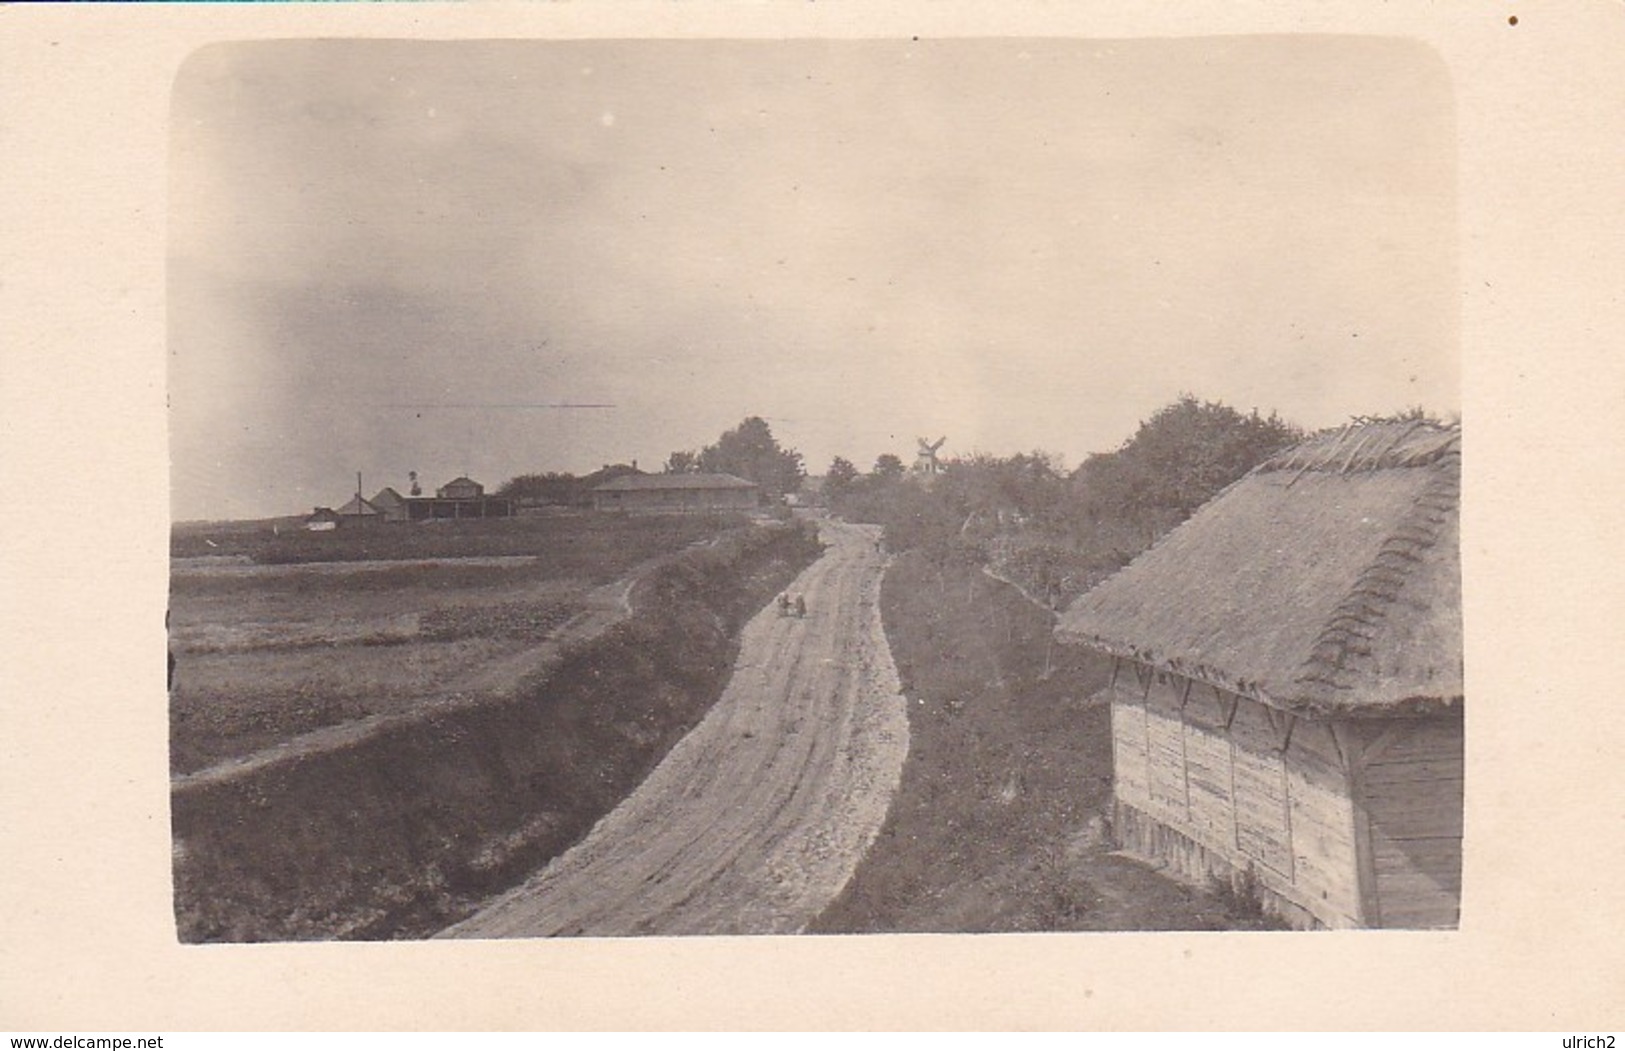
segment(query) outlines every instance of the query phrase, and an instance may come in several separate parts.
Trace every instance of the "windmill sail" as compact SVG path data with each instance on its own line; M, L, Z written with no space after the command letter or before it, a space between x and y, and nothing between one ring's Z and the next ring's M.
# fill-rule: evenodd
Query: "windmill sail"
M917 439L918 451L914 467L916 472L928 475L934 475L940 472L941 466L937 453L946 441L947 437L943 436L933 443L922 437Z

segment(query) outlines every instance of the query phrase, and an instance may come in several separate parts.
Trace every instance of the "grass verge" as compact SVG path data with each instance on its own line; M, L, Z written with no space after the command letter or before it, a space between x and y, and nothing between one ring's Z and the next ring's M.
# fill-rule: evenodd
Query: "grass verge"
M1084 649L1051 645L1052 616L968 562L934 562L915 551L899 557L888 572L881 597L885 628L908 702L911 738L902 783L878 839L839 898L809 928L818 933L1246 929L1273 925L1236 902L1167 879L1146 866L1112 853L1103 816L1112 792L1109 710L1088 700L1107 684L1110 663Z

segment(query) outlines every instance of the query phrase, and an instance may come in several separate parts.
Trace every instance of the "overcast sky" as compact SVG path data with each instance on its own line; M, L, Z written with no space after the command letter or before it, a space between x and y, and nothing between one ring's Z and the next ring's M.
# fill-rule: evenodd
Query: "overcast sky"
M1048 449L1072 465L1129 437L1137 422L1185 391L1316 427L1418 404L1443 413L1459 408L1454 148L1450 86L1443 64L1418 45L1372 38L1282 37L1167 41L429 42L295 41L210 46L185 63L174 90L170 278L172 505L177 519L261 517L342 503L361 470L368 494L417 470L430 487L465 472L493 487L515 474L632 460L654 470L671 450L699 448L748 415L762 415L816 474L838 453L867 468L882 451L912 458L916 436L948 436L943 456Z

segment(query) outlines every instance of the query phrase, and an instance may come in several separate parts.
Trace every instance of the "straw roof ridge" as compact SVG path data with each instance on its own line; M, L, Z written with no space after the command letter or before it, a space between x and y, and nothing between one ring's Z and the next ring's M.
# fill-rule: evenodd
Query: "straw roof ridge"
M1428 466L1448 457L1460 455L1460 425L1435 423L1427 420L1376 420L1357 418L1341 428L1325 431L1264 461L1251 473L1328 471L1337 473Z
M1248 696L1281 710L1376 715L1438 710L1462 701L1458 535L1460 491L1460 426L1382 419L1324 432L1276 456L1231 485L1124 568L1074 601L1056 626L1059 637Z
M1294 681L1310 695L1320 694L1324 707L1336 707L1335 695L1350 692L1372 664L1372 640L1377 638L1389 610L1393 608L1406 584L1415 578L1414 568L1423 563L1458 511L1460 487L1459 470L1443 469L1434 472L1427 488L1418 497L1414 507L1394 527L1371 564L1359 576L1331 614Z

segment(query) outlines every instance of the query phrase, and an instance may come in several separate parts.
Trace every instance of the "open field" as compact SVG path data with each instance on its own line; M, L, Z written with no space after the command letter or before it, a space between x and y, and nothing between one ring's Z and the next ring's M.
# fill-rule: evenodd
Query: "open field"
M583 510L544 515L494 519L441 520L419 523L378 523L326 532L309 532L298 525L298 520L279 519L250 523L188 523L171 531L171 558L243 556L262 564L519 556L538 558L552 576L586 576L602 581L614 578L648 555L706 538L745 520L737 515L656 515L608 516Z
M1236 929L1273 925L1255 915L1252 905L1190 889L1111 851L1103 818L1112 788L1109 710L1089 700L1109 679L1109 661L1080 649L1050 645L1052 616L966 562L932 563L917 552L898 557L885 577L880 608L907 702L911 744L899 791L880 835L840 897L808 929L818 933Z
M590 632L502 690L479 689L464 703L418 706L398 717L322 729L300 740L323 745L263 751L254 762L227 764L172 781L176 921L182 942L419 937L441 930L571 845L628 793L705 714L724 689L737 652L739 628L820 553L810 528L786 525L728 531L715 544L691 545L641 571L634 587L599 586L587 594L616 593L626 604L601 632ZM336 647L406 653L423 647L413 644ZM499 660L474 674L475 681L505 664Z
M369 528L354 534L311 534L265 541L263 532L229 534L217 543L222 551L233 536L241 551L174 559L171 585L171 647L179 663L171 703L171 770L186 774L322 727L411 709L427 700L498 688L493 668L516 680L527 671L523 656L582 610L592 592L656 557L712 540L737 519L702 517L617 518L569 516L537 521L512 520ZM289 557L268 566L252 559L274 553L342 557L348 561L313 562ZM382 560L383 553L410 550L422 556L409 560Z

